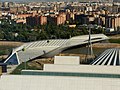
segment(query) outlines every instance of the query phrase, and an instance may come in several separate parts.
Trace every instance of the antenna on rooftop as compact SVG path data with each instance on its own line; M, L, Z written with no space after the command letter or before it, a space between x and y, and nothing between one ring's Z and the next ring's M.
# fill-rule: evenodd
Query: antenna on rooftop
M88 50L86 55L85 60L87 60L87 55L90 55L90 57L93 61L93 55L94 57L93 51L91 39L91 30L93 26L91 24L89 25L88 26L89 37L88 40Z
M93 55L93 50L91 40L91 31L92 25L90 25L88 26L89 30L89 38L88 42L90 49L90 55Z

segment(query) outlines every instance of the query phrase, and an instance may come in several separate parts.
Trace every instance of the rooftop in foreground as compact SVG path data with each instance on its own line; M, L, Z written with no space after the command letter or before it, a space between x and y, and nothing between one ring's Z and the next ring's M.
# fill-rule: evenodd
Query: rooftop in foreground
M54 64L47 64L44 66L44 70L24 70L22 71L22 75L2 75L0 79L0 89L3 90L27 90L25 89L32 90L120 90L120 71L119 66L111 66L85 65L81 65L79 61L81 59L77 56L57 56L56 55Z
M47 64L44 66L44 70L39 71L41 70L36 71L32 70L24 70L22 71L22 75L2 75L0 79L0 89L3 90L120 90L120 71L119 66L111 66L85 65L80 65L79 60L81 59L77 56L58 56L56 57L55 58L55 63L53 64Z

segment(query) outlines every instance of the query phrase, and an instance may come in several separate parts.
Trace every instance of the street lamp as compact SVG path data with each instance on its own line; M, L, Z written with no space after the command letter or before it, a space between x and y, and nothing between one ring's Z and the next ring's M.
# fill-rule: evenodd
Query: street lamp
M26 59L24 62L25 71L26 69L27 66L26 65ZM25 47L23 47L22 51L24 52L25 51Z

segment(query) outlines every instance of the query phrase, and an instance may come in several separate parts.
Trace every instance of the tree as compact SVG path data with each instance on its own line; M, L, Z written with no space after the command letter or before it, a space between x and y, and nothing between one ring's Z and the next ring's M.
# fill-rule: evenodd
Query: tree
M1 30L0 33L0 40L4 39L4 34Z

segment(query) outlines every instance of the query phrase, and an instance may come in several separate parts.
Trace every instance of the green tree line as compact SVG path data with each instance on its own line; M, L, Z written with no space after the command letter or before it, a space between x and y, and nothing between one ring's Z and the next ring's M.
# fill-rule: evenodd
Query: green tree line
M51 23L44 25L39 25L32 27L28 25L24 24L17 24L13 21L6 20L2 20L2 23L0 25L0 40L15 41L20 41L25 42L34 41L46 39L65 39L75 36L88 34L88 29L85 27L84 27L81 29L77 28L79 27L71 28L67 25L56 25L52 23ZM98 29L98 30L93 29L92 32L93 33L102 33L102 29Z

